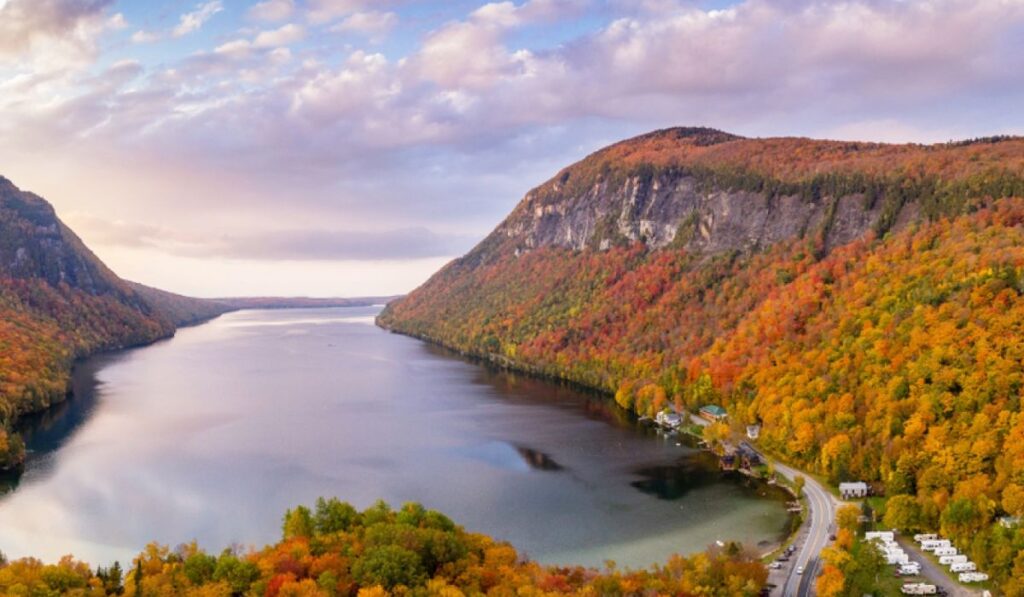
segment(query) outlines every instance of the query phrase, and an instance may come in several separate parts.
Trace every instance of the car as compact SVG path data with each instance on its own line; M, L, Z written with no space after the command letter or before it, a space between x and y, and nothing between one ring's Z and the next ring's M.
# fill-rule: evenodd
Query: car
M779 569L782 567L782 563L781 563L777 561L769 564L767 568L772 569L774 570Z
M799 566L798 568L797 566L796 573L798 575L802 575L804 571L804 567L803 566Z

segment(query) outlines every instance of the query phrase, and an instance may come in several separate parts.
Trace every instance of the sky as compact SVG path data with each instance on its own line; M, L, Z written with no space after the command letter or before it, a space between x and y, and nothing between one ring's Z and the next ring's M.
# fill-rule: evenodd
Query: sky
M399 0L0 0L0 174L53 202L59 214L110 267L126 278L193 296L352 296L405 293L484 237L530 189L594 150L623 138L670 126L709 126L746 136L792 136L901 142L935 142L996 134L1024 134L1024 0L520 0L501 2Z

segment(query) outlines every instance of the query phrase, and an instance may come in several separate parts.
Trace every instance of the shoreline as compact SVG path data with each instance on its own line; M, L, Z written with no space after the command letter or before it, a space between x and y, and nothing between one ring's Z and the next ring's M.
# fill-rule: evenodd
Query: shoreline
M504 371L526 375L542 381L553 383L605 399L620 407L615 401L612 392L542 371L497 354L482 355L452 347L430 336L398 330L381 322L378 314L374 322L377 327L385 331L419 340L442 350L458 356L470 362ZM735 472L768 487L776 487L784 491L801 504L801 511L797 516L800 522L789 530L786 535L769 550L760 556L762 559L784 548L795 540L807 521L808 507L805 496L798 496L787 482L781 482L778 478L787 479L777 471L775 484L769 484L767 480L754 475L752 471L746 471L739 468L730 470L724 469L719 465L721 472ZM698 441L697 449L716 455L709 445L701 437L682 426L675 432ZM635 422L640 422L640 417L635 411L623 409ZM787 520L794 519L794 513L786 511ZM810 474L798 469L795 469L806 478Z

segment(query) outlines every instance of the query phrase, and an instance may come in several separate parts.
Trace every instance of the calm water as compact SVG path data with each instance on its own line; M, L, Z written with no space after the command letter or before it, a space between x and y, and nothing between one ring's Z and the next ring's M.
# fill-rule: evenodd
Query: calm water
M234 543L261 545L277 539L284 509L332 494L363 508L379 497L394 504L415 500L450 514L459 524L509 540L530 556L545 562L599 565L609 558L631 566L663 561L669 553L698 551L719 539L740 539L753 544L778 539L788 524L780 498L759 496L766 489L718 472L709 456L639 427L608 400L528 378L489 370L416 340L386 332L371 325L376 308L238 312L180 332L175 338L146 348L93 358L76 368L74 400L29 423L30 464L18 487L0 499L0 548L10 556L37 555L49 560L69 552L94 563L126 560L150 540L173 545L196 538L211 551Z

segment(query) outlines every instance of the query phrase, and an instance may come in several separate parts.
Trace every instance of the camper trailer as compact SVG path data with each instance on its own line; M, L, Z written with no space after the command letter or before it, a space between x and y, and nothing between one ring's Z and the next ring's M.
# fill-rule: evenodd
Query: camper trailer
M909 583L902 586L901 591L903 594L912 595L922 595L937 594L937 587L934 585L923 583Z
M914 562L907 561L909 562L904 563L899 567L898 571L900 575L916 575L920 574L921 570L921 564Z
M891 531L870 531L865 533L865 540L869 541L874 540L880 540L884 542L890 543L895 540L895 534Z
M922 542L921 549L925 551L934 551L935 549L952 547L952 543L948 540L942 539L935 539L933 540L926 540Z
M943 548L938 548L934 550L935 556L946 556L957 555L958 551L955 547L947 547Z
M957 573L970 572L976 572L977 568L975 563L969 561L967 562L953 563L950 567L951 572Z
M943 556L939 557L939 563L943 565L950 565L969 561L966 555L961 554L959 555L953 555Z
M961 583L983 582L989 580L989 575L984 573L976 572L963 572L965 573L960 573L958 578Z
M914 535L914 542L921 543L927 540L935 540L939 538L937 534L929 533L918 534Z

